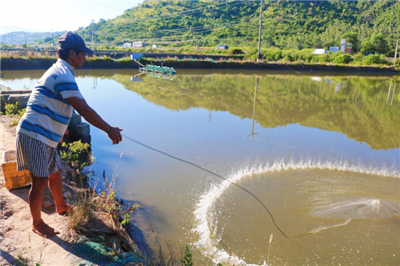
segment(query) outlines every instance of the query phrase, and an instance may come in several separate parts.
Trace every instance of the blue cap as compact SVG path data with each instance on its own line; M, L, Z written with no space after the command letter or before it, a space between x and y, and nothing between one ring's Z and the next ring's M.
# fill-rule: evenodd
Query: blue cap
M60 47L63 48L73 48L78 49L86 53L93 53L93 51L91 49L87 48L83 39L77 34L71 31L67 32L59 38L58 42Z

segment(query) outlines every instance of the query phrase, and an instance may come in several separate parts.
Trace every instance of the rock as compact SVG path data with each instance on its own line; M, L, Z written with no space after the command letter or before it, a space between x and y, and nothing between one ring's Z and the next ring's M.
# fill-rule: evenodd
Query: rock
M90 134L90 125L87 123L82 122L76 125L77 134L80 135L85 136Z

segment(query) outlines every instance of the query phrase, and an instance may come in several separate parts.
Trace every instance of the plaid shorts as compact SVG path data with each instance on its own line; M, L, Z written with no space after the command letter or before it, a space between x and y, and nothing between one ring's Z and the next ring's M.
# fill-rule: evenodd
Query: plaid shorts
M49 177L50 173L55 173L61 168L61 164L57 149L49 146L40 141L28 136L24 134L18 133L16 139L16 149L17 167L18 171L29 170L33 176L38 177Z

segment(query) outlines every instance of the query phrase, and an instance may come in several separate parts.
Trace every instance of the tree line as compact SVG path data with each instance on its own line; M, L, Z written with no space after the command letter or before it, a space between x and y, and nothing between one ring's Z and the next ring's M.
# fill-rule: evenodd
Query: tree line
M131 42L139 40L169 46L197 45L197 39L201 46L215 46L219 44L246 47L257 47L260 5L259 1L194 1L185 0L171 1L164 0L154 1L147 0L140 5L125 11L122 15L110 20L101 20L95 24L80 28L78 32L90 43L92 36L92 26L96 30L96 42L112 45L120 45L125 42ZM331 46L339 46L340 40L344 38L351 42L353 47L353 52L375 51L389 56L394 54L395 41L400 38L400 2L396 1L286 1L265 1L263 8L262 39L262 47L267 48L291 49L320 48L327 48Z

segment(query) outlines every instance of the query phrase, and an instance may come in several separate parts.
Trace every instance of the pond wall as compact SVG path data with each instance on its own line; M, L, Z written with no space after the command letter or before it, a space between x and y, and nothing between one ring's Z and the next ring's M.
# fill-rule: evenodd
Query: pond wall
M144 58L139 61L143 64L149 64L162 65L182 69L188 68L195 69L254 69L277 70L313 71L334 71L357 72L366 72L387 73L400 74L399 70L392 66L365 66L343 65L304 64L298 63L286 63L288 64L277 63L245 61L229 59L221 59L220 55L217 60L208 57L204 59L196 59L188 55L181 59L177 58L157 59ZM57 59L52 57L36 58L19 58L7 57L2 59L1 64L1 69L6 70L46 69L50 67ZM139 67L137 63L128 59L116 60L107 57L105 58L89 58L83 65L82 69L102 69L135 68Z

